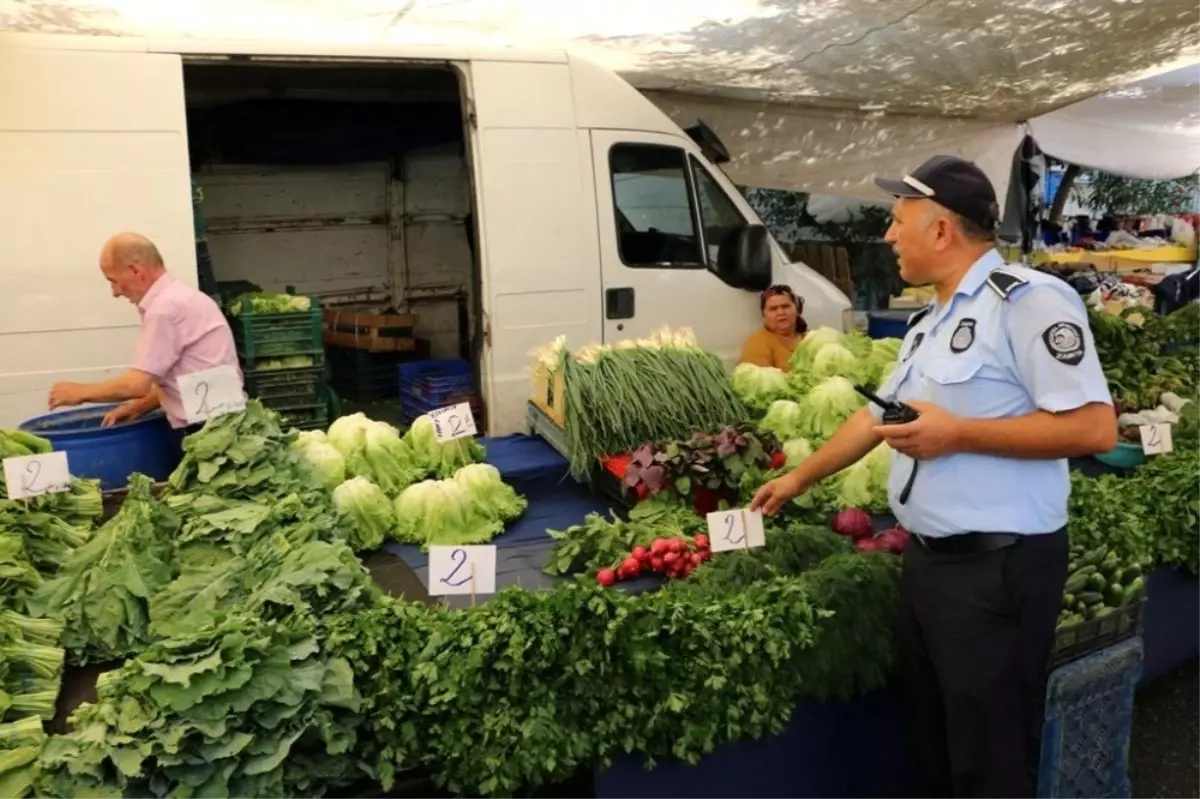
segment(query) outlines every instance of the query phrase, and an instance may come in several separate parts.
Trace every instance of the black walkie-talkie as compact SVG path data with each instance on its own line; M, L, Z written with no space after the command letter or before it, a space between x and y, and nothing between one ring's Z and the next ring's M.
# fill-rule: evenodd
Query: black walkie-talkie
M919 418L919 413L912 407L902 402L884 400L862 386L854 385L856 391L883 410L882 421L884 425L905 424L915 421ZM914 459L911 473L899 497L900 504L906 504L911 493L920 462Z

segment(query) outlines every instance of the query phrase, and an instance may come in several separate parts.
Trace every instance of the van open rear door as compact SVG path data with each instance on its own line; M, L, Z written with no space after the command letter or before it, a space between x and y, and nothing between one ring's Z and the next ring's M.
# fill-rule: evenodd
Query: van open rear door
M47 390L57 380L96 381L116 374L130 363L139 321L136 310L126 301L112 298L97 265L100 247L109 235L126 229L142 233L156 241L173 276L195 285L196 269L181 61L178 55L147 53L144 41L12 34L0 34L0 237L0 294L5 312L0 313L0 426L11 426L46 410Z

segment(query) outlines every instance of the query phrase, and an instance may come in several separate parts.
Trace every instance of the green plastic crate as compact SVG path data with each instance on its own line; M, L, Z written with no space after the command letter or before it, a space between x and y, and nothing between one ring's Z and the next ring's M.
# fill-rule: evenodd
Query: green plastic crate
M323 354L323 332L322 311L318 301L313 298L311 310L303 312L268 314L244 313L229 319L238 353L245 364L252 368L255 363L263 359L290 355Z
M321 404L302 408L283 409L277 410L280 414L283 429L296 428L301 430L324 429L329 425L328 405L323 398Z
M310 368L250 371L245 373L245 387L248 395L257 398L269 407L294 406L312 406L324 401L327 390L323 365Z

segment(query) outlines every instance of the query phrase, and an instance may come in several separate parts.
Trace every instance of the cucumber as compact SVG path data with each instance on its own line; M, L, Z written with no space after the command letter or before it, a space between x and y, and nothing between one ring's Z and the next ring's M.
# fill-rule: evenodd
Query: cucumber
M1088 575L1078 575L1070 577L1065 585L1065 591L1069 595L1073 593L1084 589L1087 585Z
M1101 619L1117 613L1117 609L1109 606L1103 606L1096 609L1094 617L1096 619Z
M1089 566L1084 566L1070 573L1069 581L1082 576L1085 577L1097 572L1097 566L1093 565L1087 565Z
M1128 586L1141 575L1142 571L1140 567L1136 565L1130 565L1121 570L1119 581L1122 585Z
M1094 591L1085 591L1078 594L1078 600L1086 606L1098 605L1102 604L1104 598L1102 594Z
M1063 608L1070 608L1074 606L1076 599L1075 595L1069 592L1064 594L1063 603Z
M1083 557L1081 562L1085 566L1099 566L1103 561L1108 551L1102 547L1089 553Z
M1141 599L1144 593L1145 581L1144 576L1140 576L1124 588L1124 604L1132 604Z
M1097 592L1103 592L1108 584L1108 582L1103 575L1098 573L1090 575L1089 576L1087 581L1089 590Z
M1118 608L1126 604L1126 592L1124 587L1115 583L1110 585L1104 590L1105 602L1110 608Z

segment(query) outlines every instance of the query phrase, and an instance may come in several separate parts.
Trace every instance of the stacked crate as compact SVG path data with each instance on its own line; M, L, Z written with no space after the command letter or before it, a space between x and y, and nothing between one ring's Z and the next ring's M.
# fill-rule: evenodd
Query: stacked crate
M324 341L329 360L332 384L339 397L355 401L369 401L398 396L397 369L401 364L429 357L429 341L413 336L418 317L412 314L399 313L387 307L357 305L324 309Z
M312 298L309 311L267 314L245 311L229 319L244 374L247 394L280 413L284 425L301 429L324 429L328 424L328 390L325 377L324 349L322 343L322 319L320 303Z
M469 362L459 359L435 359L415 362L399 366L399 379L401 418L403 424L408 425L415 419L436 409L465 403L470 406L477 430L482 433L486 428L485 411L481 397L476 388L473 370Z

